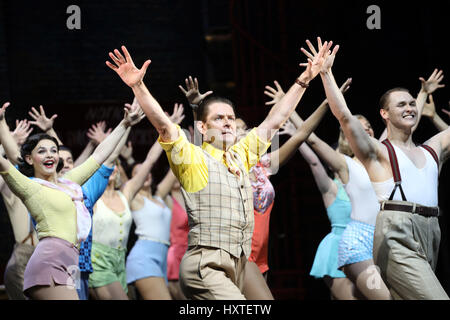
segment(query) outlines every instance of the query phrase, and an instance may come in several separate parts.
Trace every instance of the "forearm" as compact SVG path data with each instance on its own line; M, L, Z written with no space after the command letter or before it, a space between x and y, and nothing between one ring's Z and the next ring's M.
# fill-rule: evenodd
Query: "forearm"
M328 104L326 99L308 118L304 121L298 129L299 135L301 137L302 141L306 140L309 135L316 129L321 120L322 120L328 109ZM300 116L298 118L301 120Z
M164 201L166 197L170 192L174 184L177 180L177 179L170 168L166 175L163 179L158 185L156 195L160 197Z
M148 175L161 154L163 150L159 143L160 142L155 142L149 151L146 158L139 168L136 174L130 179L125 187L124 192L126 197L131 201L132 201L137 193L142 187L147 179Z
M174 141L178 136L178 132L175 125L171 121L165 113L157 101L150 93L144 84L140 83L132 88L135 96L139 104L149 120L158 132L163 142L164 141Z
M4 119L0 121L0 143L3 147L6 155L9 160L14 164L17 164L20 157L20 150L6 123L5 119Z
M439 131L443 131L447 129L449 126L436 112L434 116L431 120L434 125Z
M115 149L120 140L128 128L129 127L128 123L124 120L122 120L110 134L97 146L92 156L96 160L98 164L103 164L106 160L112 153Z
M105 162L104 165L111 167L114 165L114 161L119 157L120 153L128 138L129 134L131 130L131 127L128 127L122 137L121 137L119 142L114 150Z
M90 154L91 155L95 149L95 143L91 140L90 140L82 152L79 156L74 163L74 167L76 167L82 163L89 158Z
M299 83L294 83L280 101L274 105L267 116L263 122L258 128L258 135L266 140L270 140L275 132L275 131L280 129L285 122L291 115L300 101L306 89L298 84Z
M353 116L348 108L343 95L336 83L331 71L325 73L321 73L321 76L326 94L329 105L332 112L339 122L344 133L355 155L362 161L365 159L376 156L376 151L372 141L367 133L362 126L359 120Z
M329 146L329 145L314 134L313 134L308 138L307 142L309 146L314 151L316 156L323 160L325 164L329 167L335 172L339 172L346 168L346 164L344 159L340 156L338 152Z
M417 119L416 123L412 128L412 132L414 132L417 128L421 119L423 110L425 105L428 94L422 89L421 89L416 99L416 104L418 112L417 113Z
M47 134L52 137L53 137L57 140L59 145L64 145L62 141L61 141L56 133L53 128L51 128L45 132Z
M310 168L313 175L315 181L321 193L323 194L329 190L331 180L322 164L317 156L305 142L298 148L301 154L308 164Z

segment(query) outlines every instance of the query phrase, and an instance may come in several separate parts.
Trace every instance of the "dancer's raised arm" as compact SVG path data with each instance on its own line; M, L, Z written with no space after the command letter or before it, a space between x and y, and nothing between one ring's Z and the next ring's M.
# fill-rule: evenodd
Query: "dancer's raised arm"
M424 103L424 108L422 114L422 115L430 119L434 125L439 131L443 131L447 129L449 127L438 114L436 111L435 106L434 100L432 94L428 95L429 101Z
M299 76L295 82L279 102L275 104L263 122L258 126L257 130L258 136L268 141L272 139L273 135L279 130L284 123L290 116L297 106L310 82L316 77L330 53L329 50L332 46L332 42L326 42L322 45L319 41L319 50L317 54L311 58L309 58L307 63L300 64L302 66L306 66L306 70ZM310 43L307 39L307 44L310 45Z
M177 139L178 135L178 131L175 124L171 122L169 118L165 113L155 98L149 92L143 81L144 76L151 62L150 60L146 60L140 70L136 67L128 51L125 46L122 46L123 56L119 50L115 49L113 53L109 51L109 57L113 60L114 64L106 60L106 65L117 73L125 84L132 88L134 94L138 102L148 119L158 132L163 142L173 141Z
M336 82L332 73L330 65L325 65L320 71L328 102L332 112L339 122L350 144L353 151L360 161L364 163L374 160L378 160L382 146L381 142L369 136L362 126L360 121L354 116L352 114L347 106L345 99ZM313 55L305 50L302 51L309 57L313 57ZM382 179L387 178L383 176Z

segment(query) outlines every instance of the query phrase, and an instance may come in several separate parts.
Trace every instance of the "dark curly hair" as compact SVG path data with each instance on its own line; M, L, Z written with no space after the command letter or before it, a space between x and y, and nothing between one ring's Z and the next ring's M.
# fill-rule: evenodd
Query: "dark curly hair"
M26 156L30 155L34 149L41 140L49 140L53 141L56 145L58 151L59 153L59 145L57 139L47 134L43 133L39 133L28 137L24 144L22 145L20 153L21 153L21 157L20 162L18 166L18 169L20 172L28 177L34 177L34 170L33 166L28 164L25 160ZM59 172L63 168L64 164L62 159L60 157L57 167L56 171Z

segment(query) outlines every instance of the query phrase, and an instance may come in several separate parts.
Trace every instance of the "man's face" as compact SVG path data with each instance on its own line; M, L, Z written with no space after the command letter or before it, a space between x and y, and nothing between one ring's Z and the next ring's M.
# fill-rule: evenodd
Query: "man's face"
M59 176L63 176L74 167L73 157L71 153L69 151L65 150L60 150L59 153L60 158L63 160L64 165L63 167L58 174Z
M222 102L215 102L208 106L208 114L205 122L200 122L200 126L199 131L205 136L207 141L215 147L219 149L226 149L235 143L236 137L236 124L234 110L230 105Z
M389 96L388 110L383 109L382 108L380 112L383 118L394 126L398 128L412 128L416 124L417 120L417 114L418 112L415 98L411 96L408 92L402 91L395 91L397 92L392 92Z

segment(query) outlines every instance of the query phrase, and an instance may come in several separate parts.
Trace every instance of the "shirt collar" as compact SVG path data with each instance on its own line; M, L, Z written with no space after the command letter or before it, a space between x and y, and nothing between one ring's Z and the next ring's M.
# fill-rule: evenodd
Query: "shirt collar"
M219 161L223 159L224 151L216 148L212 145L206 142L203 142L202 147L203 151L204 150L213 157L217 160Z

